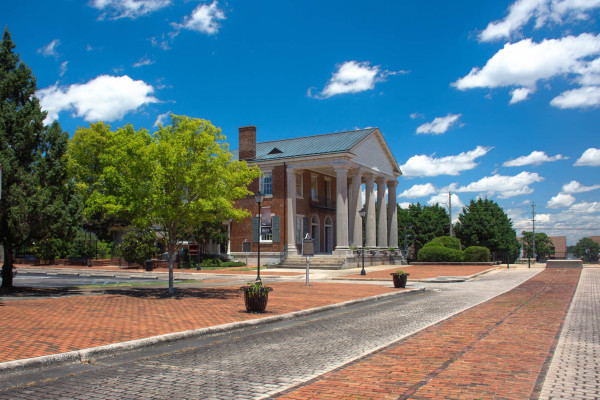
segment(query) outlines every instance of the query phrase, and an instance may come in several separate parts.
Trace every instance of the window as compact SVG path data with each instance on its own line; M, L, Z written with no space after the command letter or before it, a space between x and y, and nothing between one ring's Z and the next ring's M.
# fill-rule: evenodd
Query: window
M332 195L331 188L331 180L327 180L329 179L325 180L325 191L326 199L330 200Z
M271 207L261 207L261 242L266 241L272 241L273 236L272 233L272 226Z
M296 197L299 198L303 198L303 190L302 173L296 173Z
M272 196L273 192L272 189L272 171L265 171L267 172L263 172L263 174L260 179L260 190L263 195L268 196Z
M296 222L295 231L296 241L297 245L302 243L303 235L303 217L301 216L296 216Z
M311 198L315 200L319 199L318 198L318 177L316 176L311 176Z

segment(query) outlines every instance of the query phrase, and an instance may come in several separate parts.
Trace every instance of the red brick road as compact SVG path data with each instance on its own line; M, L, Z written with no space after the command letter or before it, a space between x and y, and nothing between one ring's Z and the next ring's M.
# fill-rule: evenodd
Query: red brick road
M559 333L578 282L580 269L550 269L543 271L517 288L413 335L385 349L318 378L307 384L287 392L280 398L289 399L520 399L537 398L549 359L556 345Z

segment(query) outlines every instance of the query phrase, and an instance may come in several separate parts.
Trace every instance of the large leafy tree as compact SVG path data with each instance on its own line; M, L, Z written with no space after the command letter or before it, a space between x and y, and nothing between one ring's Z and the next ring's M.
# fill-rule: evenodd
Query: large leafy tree
M581 257L584 261L591 262L597 262L600 250L600 244L596 243L589 237L584 237L577 242L574 248L573 254L577 257Z
M4 264L2 270L2 289L7 291L12 289L13 263L14 249L24 245L30 245L33 241L49 238L67 238L74 232L73 227L79 223L79 199L74 193L73 188L68 179L65 154L68 141L68 133L64 132L56 122L46 128L43 121L46 115L41 109L38 99L35 95L36 89L36 80L30 68L25 65L13 51L15 46L9 33L6 29L0 47L0 164L2 168L2 196L0 204L0 241L4 248Z
M403 209L398 206L398 236L402 247L405 236L408 249L413 258L425 244L437 237L446 235L448 234L450 225L449 216L445 209L438 204L430 206L422 206L418 203L409 205L408 209Z
M544 233L535 233L535 249L536 259L545 259L554 254L554 246L550 238ZM522 231L522 237L523 253L525 257L533 257L532 251L532 247L533 237L532 232Z
M473 246L482 246L487 248L498 257L508 257L508 261L513 261L518 257L520 246L516 236L516 233L512 226L512 222L497 203L488 199L479 199L476 201L472 199L468 206L464 207L454 228L456 236L461 240L462 245L466 247Z

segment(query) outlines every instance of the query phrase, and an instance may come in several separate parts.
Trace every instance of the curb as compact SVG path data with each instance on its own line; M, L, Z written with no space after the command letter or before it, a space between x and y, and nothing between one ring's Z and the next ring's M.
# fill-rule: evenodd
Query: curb
M108 357L121 353L150 347L154 345L221 332L295 318L316 313L345 307L355 304L371 301L378 301L390 297L415 292L423 291L426 289L417 287L405 290L352 300L344 302L275 316L237 322L186 331L171 333L123 342L56 354L0 363L0 377L13 373L21 373L48 367L73 363L88 363L100 358Z

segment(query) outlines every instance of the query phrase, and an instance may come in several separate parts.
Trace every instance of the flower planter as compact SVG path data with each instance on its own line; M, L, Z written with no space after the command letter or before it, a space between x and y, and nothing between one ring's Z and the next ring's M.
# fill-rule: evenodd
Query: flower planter
M248 286L243 286L239 289L244 292L244 298L246 310L248 312L257 312L261 313L265 311L267 305L268 299L268 293L273 290L271 287L262 286L262 283L253 283Z
M407 278L408 274L404 274L392 273L393 282L395 288L405 288L407 283Z

